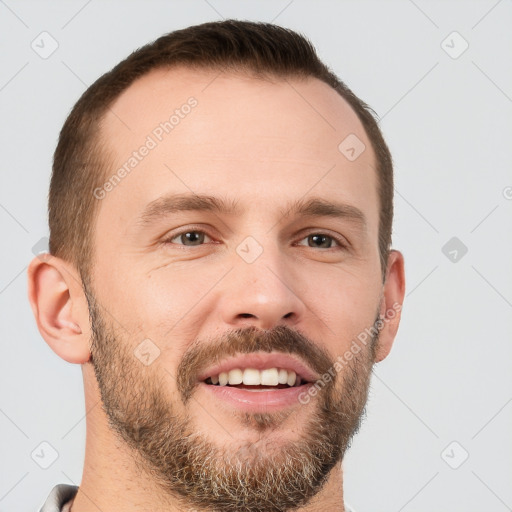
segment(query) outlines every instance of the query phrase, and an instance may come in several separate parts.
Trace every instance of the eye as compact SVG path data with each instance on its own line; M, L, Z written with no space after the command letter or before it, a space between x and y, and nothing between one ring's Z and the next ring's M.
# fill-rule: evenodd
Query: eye
M187 246L198 246L203 244L212 240L205 232L197 230L189 230L178 234L168 239L168 243Z
M314 233L309 235L300 241L297 245L306 245L310 247L324 249L329 249L334 246L343 247L344 245L339 241L332 236L326 234L320 233ZM302 243L306 240L306 244Z

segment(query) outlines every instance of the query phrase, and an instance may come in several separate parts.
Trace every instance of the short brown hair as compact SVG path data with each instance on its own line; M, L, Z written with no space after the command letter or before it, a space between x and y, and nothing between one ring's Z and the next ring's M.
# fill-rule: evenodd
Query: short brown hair
M83 94L73 108L63 126L54 156L49 198L50 253L73 263L83 275L88 274L92 253L93 229L99 202L92 193L100 185L107 172L109 148L100 136L102 119L112 104L134 81L152 70L180 65L195 69L246 71L257 76L270 76L280 78L317 78L333 88L348 102L362 123L376 156L376 169L378 180L380 205L379 230L379 248L382 272L384 277L391 241L393 210L393 167L390 153L371 109L354 94L318 57L312 44L303 36L291 30L267 23L231 20L201 24L172 32L137 50L93 83Z

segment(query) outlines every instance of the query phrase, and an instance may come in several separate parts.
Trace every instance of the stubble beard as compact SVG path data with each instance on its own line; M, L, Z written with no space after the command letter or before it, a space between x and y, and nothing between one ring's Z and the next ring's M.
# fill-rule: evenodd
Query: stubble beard
M341 462L354 434L358 431L365 408L378 337L345 364L343 370L321 389L309 405L311 410L302 425L302 431L297 441L286 441L286 430L282 431L277 443L274 434L285 419L293 410L274 413L240 413L239 418L244 427L253 429L259 433L257 442L237 442L235 435L229 448L219 446L206 433L199 431L190 418L171 404L161 367L159 375L136 359L128 341L123 339L105 322L91 293L86 291L88 297L92 331L91 359L102 398L102 405L111 429L128 447L134 458L134 465L162 490L162 499L179 504L186 510L230 512L281 512L292 511L304 506L321 490L333 468ZM328 371L334 363L310 341L287 327L281 326L271 331L260 331L252 328L236 331L217 345L217 355L238 348L247 353L257 348L269 352L275 350L297 354L297 347L302 348L299 352L307 363L309 354L319 375ZM197 351L186 353L177 371L178 390L183 404L193 402L195 386L192 380L195 368L210 351L204 343L196 343Z

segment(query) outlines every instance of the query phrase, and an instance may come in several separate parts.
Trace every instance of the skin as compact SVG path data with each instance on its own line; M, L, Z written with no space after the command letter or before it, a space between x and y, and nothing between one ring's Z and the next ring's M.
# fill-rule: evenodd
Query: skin
M405 286L403 258L399 251L390 252L384 284L379 261L377 180L373 150L356 115L337 93L319 80L261 80L241 74L179 69L153 71L135 82L118 98L102 124L102 133L114 153L109 178L164 120L192 95L199 103L101 202L96 224L91 283L102 314L132 351L147 337L162 351L148 370L162 378L169 402L179 414L188 416L196 429L220 447L265 441L277 448L300 438L301 426L314 411L315 398L308 406L296 405L286 413L276 428L262 432L199 389L186 405L176 398L176 371L181 359L194 340L209 340L232 330L251 326L266 330L281 325L299 330L334 359L346 352L357 335L373 324L377 310L385 320L376 351L375 364L389 355L399 324L400 313L389 315L403 301ZM111 431L101 405L100 392L90 360L91 331L88 307L78 270L68 262L53 256L34 259L29 268L29 296L39 330L52 349L66 361L82 365L87 415L86 457L80 490L73 504L73 512L154 510L161 511L191 510L165 496L148 474L139 470L128 447ZM238 203L237 214L185 211L160 215L143 224L140 216L149 203L169 194L203 194ZM314 198L351 205L365 214L365 227L347 218L305 217L292 212L282 215L294 201ZM341 464L331 470L326 485L302 511L343 511L343 478ZM352 163L337 148L349 134L356 134L367 149ZM235 250L250 235L263 251L253 263L246 263ZM348 247L310 247L308 236L318 233L341 238ZM201 246L183 246L178 234L199 229L210 235Z

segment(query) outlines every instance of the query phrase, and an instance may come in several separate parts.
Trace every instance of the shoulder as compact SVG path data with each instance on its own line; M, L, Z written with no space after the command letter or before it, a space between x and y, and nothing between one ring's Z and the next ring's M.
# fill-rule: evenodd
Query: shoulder
M58 484L53 488L39 512L63 512L63 508L66 503L74 499L76 495L78 490L78 486L65 484Z

